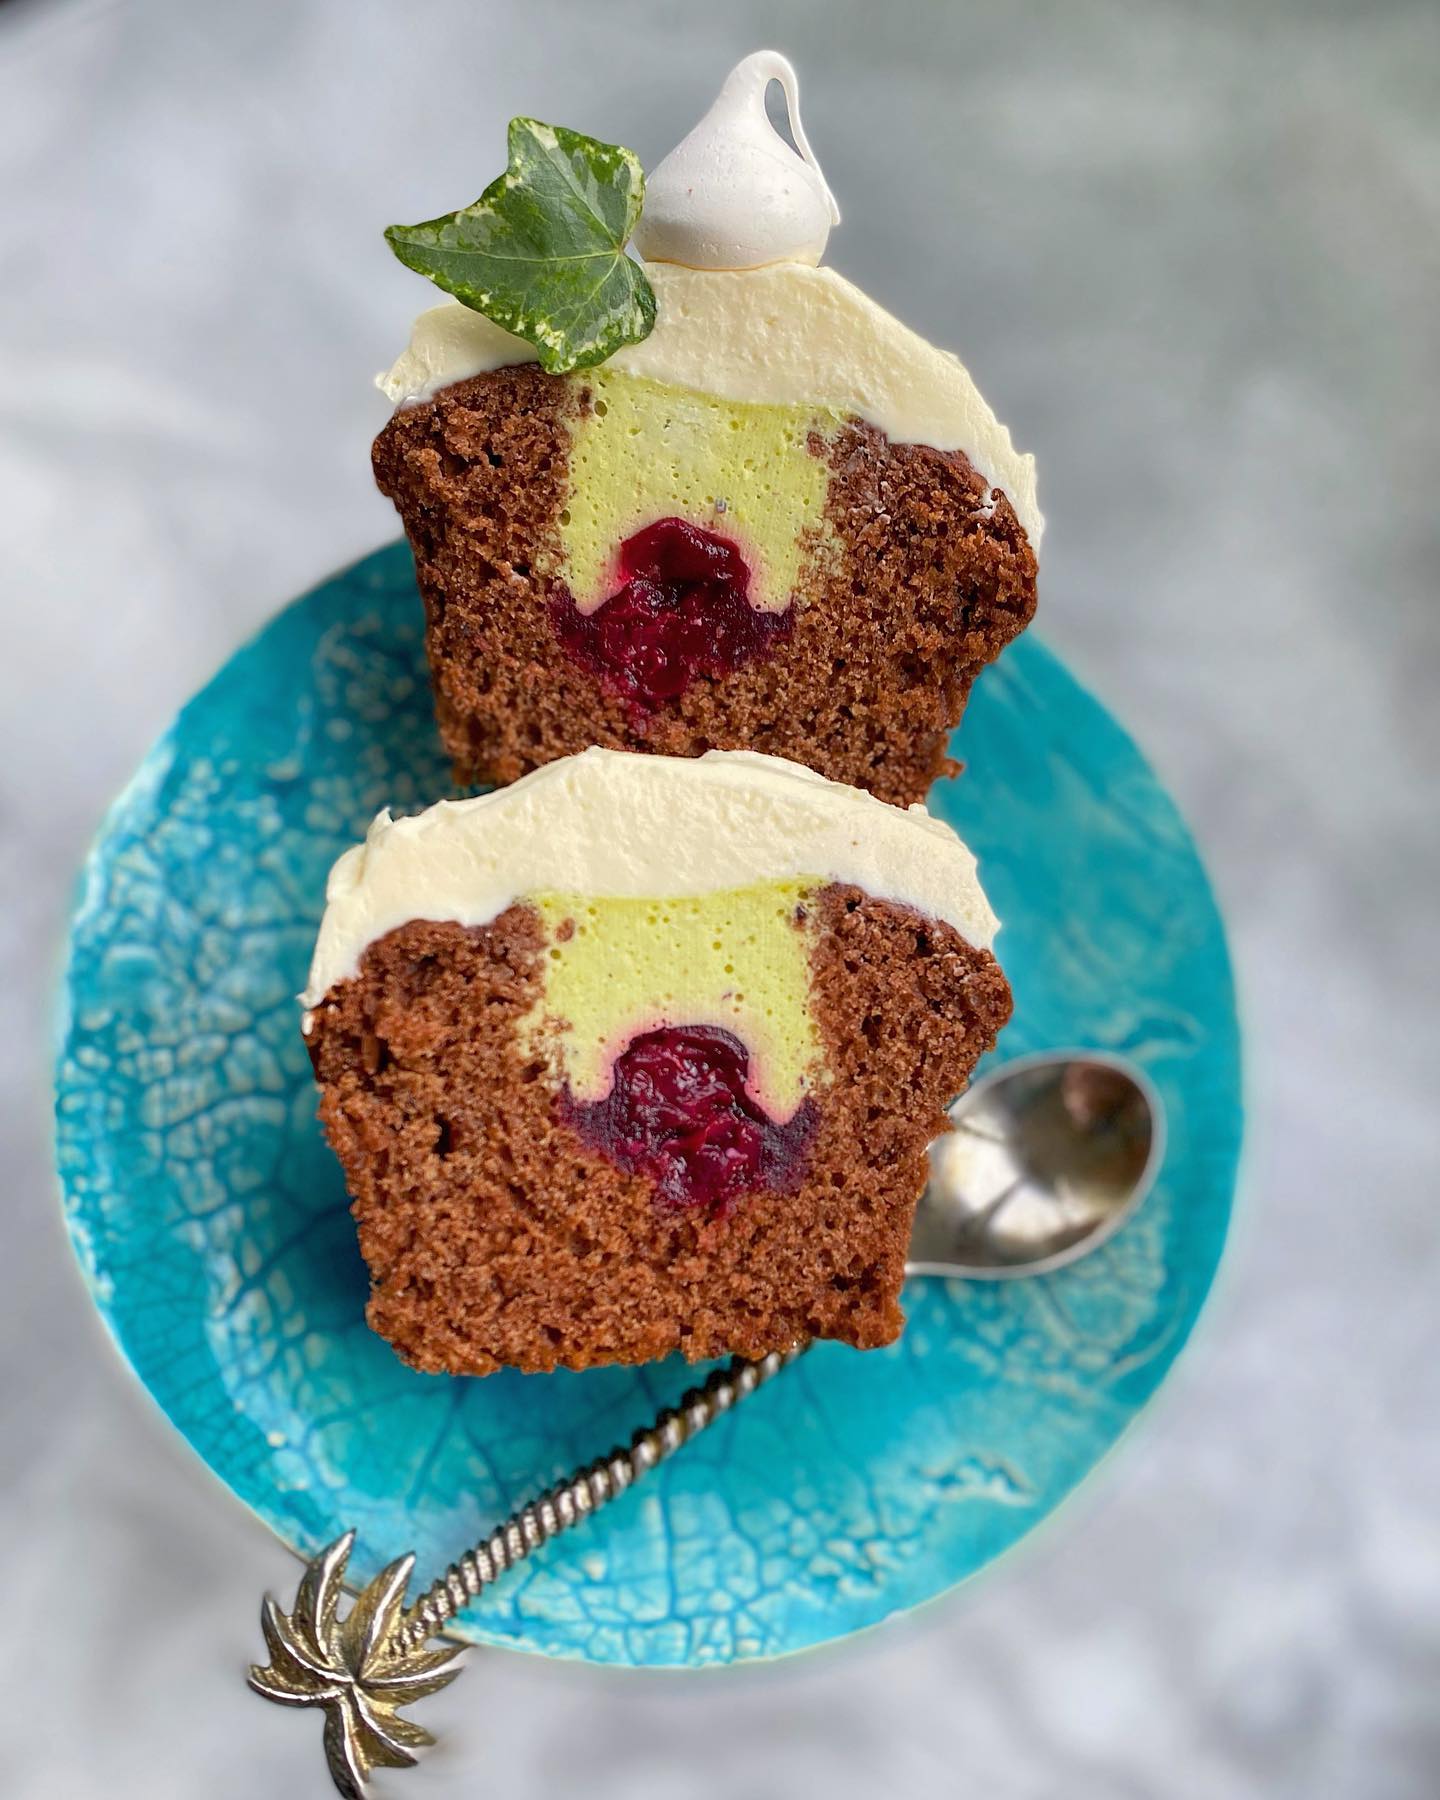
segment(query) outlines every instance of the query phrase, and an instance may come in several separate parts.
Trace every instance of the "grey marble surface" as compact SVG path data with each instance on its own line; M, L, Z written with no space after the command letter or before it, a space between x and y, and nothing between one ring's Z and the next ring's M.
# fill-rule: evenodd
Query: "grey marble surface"
M0 9L0 595L0 933L6 1232L0 1260L0 1582L10 1619L0 1642L0 1792L30 1800L323 1795L315 1719L263 1707L240 1687L260 1589L292 1578L290 1560L194 1463L116 1364L69 1265L50 1185L47 1108L48 1010L68 885L103 805L173 709L277 604L394 531L365 460L382 408L369 386L426 294L384 251L379 226L469 199L499 166L504 118L521 109L624 140L653 162L686 128L736 55L771 40L800 61L810 134L847 211L830 259L933 338L956 346L1041 469L1047 537L1041 628L1133 726L1189 811L1231 919L1247 1018L1252 1125L1238 1225L1212 1306L1179 1373L1128 1445L1038 1542L972 1590L852 1646L776 1668L701 1677L626 1677L488 1654L429 1713L448 1746L392 1793L742 1797L984 1794L991 1800L1424 1800L1440 1791L1440 1211L1436 1183L1437 640L1440 636L1440 14L1432 1L1075 5L733 0L726 6L567 3L14 0Z

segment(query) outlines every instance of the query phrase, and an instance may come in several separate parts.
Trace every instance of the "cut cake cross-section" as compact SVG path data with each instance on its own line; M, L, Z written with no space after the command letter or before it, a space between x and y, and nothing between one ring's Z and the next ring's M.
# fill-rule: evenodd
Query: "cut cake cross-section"
M1010 991L989 947L995 927L969 853L948 826L770 757L718 751L690 761L592 749L492 794L376 825L335 867L307 994L306 1028L327 1133L344 1167L372 1284L370 1324L419 1369L485 1374L503 1364L533 1370L737 1352L754 1357L814 1335L869 1348L894 1340L904 1319L898 1302L913 1212L945 1110L1010 1013Z

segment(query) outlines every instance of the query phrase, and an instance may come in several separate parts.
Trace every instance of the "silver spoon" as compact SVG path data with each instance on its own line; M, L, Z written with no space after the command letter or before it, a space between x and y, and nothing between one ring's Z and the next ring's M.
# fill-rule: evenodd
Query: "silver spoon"
M407 1609L404 1601L414 1554L391 1563L357 1596L344 1622L337 1617L353 1530L309 1562L288 1615L267 1595L261 1620L271 1662L250 1669L250 1687L279 1704L325 1708L324 1746L331 1777L341 1795L360 1800L373 1767L408 1767L432 1737L399 1710L447 1685L457 1675L461 1646L427 1650L426 1644L500 1575L623 1491L808 1350L808 1342L752 1362L738 1356L619 1448L546 1491L464 1555ZM1136 1210L1152 1187L1164 1153L1164 1117L1159 1095L1144 1073L1122 1058L1094 1051L1046 1053L1014 1059L973 1084L950 1108L951 1129L931 1148L931 1181L917 1206L906 1277L1001 1278L1052 1272L1097 1248Z
M1104 1052L1038 1053L1014 1059L975 1082L948 1110L952 1128L931 1147L931 1181L916 1210L906 1274L993 1279L1051 1273L1096 1249L1132 1215L1152 1188L1164 1155L1164 1113L1159 1094L1145 1073L1126 1059Z

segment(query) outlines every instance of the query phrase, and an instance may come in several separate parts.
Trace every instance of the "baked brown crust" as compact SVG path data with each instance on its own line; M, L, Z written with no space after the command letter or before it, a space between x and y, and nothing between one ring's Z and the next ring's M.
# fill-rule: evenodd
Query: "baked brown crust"
M826 518L843 551L832 567L818 562L794 604L794 627L767 656L719 678L700 675L679 699L643 722L566 655L549 621L559 517L568 477L568 414L590 404L589 390L524 366L472 377L396 414L374 441L376 482L401 512L427 613L427 643L440 728L459 782L504 782L593 744L692 757L714 747L783 755L897 805L920 801L934 778L951 770L946 747L977 673L1029 622L1035 607L1036 559L1008 498L990 489L963 454L891 443L875 428L854 420L811 448L832 465Z
M486 928L413 921L368 947L356 978L338 985L316 1011L308 1043L321 1090L320 1117L344 1170L373 1287L367 1318L408 1363L424 1371L485 1374L504 1364L531 1371L650 1361L678 1349L693 1360L737 1352L753 1357L815 1335L867 1348L893 1341L904 1321L898 1299L915 1204L927 1175L927 1145L944 1126L943 1110L1010 1014L1011 994L994 957L909 909L836 885L813 897L812 997L831 1080L817 1093L818 1126L798 1191L745 1195L724 1220L657 1206L649 1180L616 1168L563 1122L547 1068L527 1056L518 1026L539 993L544 937L538 914L517 904Z

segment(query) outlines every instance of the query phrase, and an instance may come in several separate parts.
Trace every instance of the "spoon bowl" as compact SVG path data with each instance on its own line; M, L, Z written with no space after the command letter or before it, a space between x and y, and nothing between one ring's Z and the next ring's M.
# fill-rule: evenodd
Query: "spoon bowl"
M951 1129L931 1147L931 1179L917 1209L906 1274L992 1279L1034 1275L1060 1269L1096 1248L1132 1216L1152 1187L1164 1155L1164 1114L1159 1094L1143 1071L1123 1057L1097 1051L1060 1051L1015 1058L974 1083L950 1108Z

